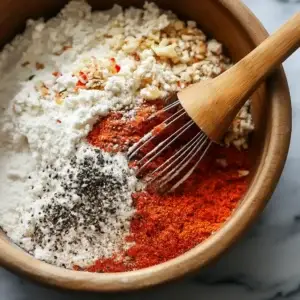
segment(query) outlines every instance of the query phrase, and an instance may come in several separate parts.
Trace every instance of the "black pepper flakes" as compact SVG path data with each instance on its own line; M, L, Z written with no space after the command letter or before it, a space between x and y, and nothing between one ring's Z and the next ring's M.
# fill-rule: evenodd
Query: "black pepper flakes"
M129 215L131 201L128 178L130 175L128 170L119 167L115 161L107 159L101 150L98 149L88 148L81 157L74 156L70 159L69 164L54 168L51 164L42 171L47 173L47 177L59 187L53 194L50 186L46 188L44 186L42 197L50 197L46 203L41 206L42 215L34 222L34 231L32 237L33 243L44 249L50 241L54 254L66 251L74 257L84 250L88 253L92 247L99 247L99 240L103 235L107 235L107 231L118 231L117 236L126 231L128 219L121 214ZM106 170L116 168L114 172ZM86 240L84 248L82 239ZM57 260L57 255L53 255L54 259ZM71 245L71 249L65 247ZM56 262L63 266L63 263ZM121 210L125 207L125 212ZM115 222L120 222L115 225Z

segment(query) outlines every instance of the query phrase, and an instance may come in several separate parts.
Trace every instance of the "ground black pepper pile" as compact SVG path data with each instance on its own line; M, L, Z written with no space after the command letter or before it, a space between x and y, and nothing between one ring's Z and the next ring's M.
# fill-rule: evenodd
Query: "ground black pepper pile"
M124 234L129 228L129 221L133 212L131 201L131 196L133 185L131 181L132 176L124 157L113 156L100 150L87 146L78 150L75 156L71 158L69 164L59 166L47 166L42 172L47 174L51 181L43 190L41 200L48 199L46 204L42 204L39 211L32 211L33 225L33 232L30 238L34 247L33 251L49 251L52 263L59 264L59 257L67 255L74 258L74 263L81 253L90 253L92 260L102 256L106 256L112 254L123 239ZM53 181L56 188L53 192Z

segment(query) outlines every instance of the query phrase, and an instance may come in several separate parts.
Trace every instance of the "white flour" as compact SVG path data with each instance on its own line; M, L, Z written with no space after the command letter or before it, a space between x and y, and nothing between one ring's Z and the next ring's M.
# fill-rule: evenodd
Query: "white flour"
M82 236L87 231L80 227L65 236L65 240L54 249L50 247L52 242L46 243L46 227L37 224L42 211L41 207L52 201L50 195L56 194L60 184L41 176L42 170L50 164L57 162L58 173L62 176L64 166L68 164L68 158L74 155L75 147L90 130L99 116L103 116L113 109L121 109L135 103L138 99L134 93L136 89L135 82L132 78L132 72L136 67L135 59L119 53L114 47L118 40L103 40L103 35L108 33L113 35L117 34L118 28L114 24L118 14L125 18L119 6L108 12L98 12L91 14L89 4L75 1L68 4L57 17L46 22L30 20L24 34L15 38L11 45L5 47L0 56L0 69L4 75L0 81L1 105L1 135L0 166L2 171L0 175L0 225L12 240L40 259L71 268L74 263L83 266L100 257L108 257L124 246L123 239L129 229L128 224L133 212L130 195L135 189L134 180L128 187L123 181L121 196L127 195L127 199L116 203L116 210L111 221L104 216L106 227L105 232L95 239L95 231L91 236L97 243L91 244L86 238L90 235ZM127 18L129 23L125 31L136 36L141 36L162 28L168 24L167 17L163 15L159 17L159 10L150 4L140 27L135 24L141 22L139 10L128 12L133 18ZM91 64L91 56L106 72L106 80L103 90L76 90L76 85L79 79L77 72ZM128 169L126 160L120 158L121 165L115 161L110 174ZM122 69L115 77L110 70L112 56L122 65ZM43 231L42 242L38 243L32 239L37 236L35 229ZM46 183L51 181L51 186L45 190ZM55 72L60 72L60 76L54 76ZM73 245L75 235L77 245ZM66 246L66 241L72 244ZM87 86L94 83L89 81Z
M48 165L31 175L27 185L27 192L29 199L37 199L36 201L19 210L22 215L22 223L18 223L10 237L14 240L21 241L21 246L38 258L53 264L70 268L74 265L87 266L91 264L100 257L109 257L118 249L125 249L129 246L124 243L124 234L129 231L129 222L133 215L131 194L135 191L138 184L133 171L129 169L126 158L121 154L111 155L83 143L77 150L75 155L71 156L69 160L59 159L52 164Z

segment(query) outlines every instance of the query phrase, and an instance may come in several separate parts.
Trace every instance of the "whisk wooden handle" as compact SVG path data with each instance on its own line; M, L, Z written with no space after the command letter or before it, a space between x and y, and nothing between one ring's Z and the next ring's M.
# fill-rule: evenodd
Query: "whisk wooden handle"
M281 63L299 47L300 41L300 13L298 13L272 35L265 40L256 48L231 68L213 80L202 81L192 85L178 93L178 97L182 105L189 115L200 128L206 133L208 137L217 142L221 139L227 130L235 116L251 94L273 69Z

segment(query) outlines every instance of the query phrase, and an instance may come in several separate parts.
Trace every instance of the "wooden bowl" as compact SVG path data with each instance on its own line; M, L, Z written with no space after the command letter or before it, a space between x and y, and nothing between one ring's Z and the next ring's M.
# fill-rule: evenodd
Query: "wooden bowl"
M139 289L171 280L196 270L202 267L214 259L230 246L255 219L262 210L270 197L277 183L283 168L288 151L291 131L291 105L287 83L283 70L279 68L253 96L253 111L256 130L252 142L253 167L251 183L247 193L241 203L232 216L220 230L205 241L181 256L159 265L136 271L124 273L102 274L72 271L61 268L36 260L14 245L2 234L0 238L0 264L13 271L30 277L43 283L67 289L94 291L115 291ZM238 0L220 0L216 1L206 0L199 1L195 0L157 0L158 5L163 8L171 9L181 17L195 20L207 32L211 34L224 44L233 60L237 60L242 57L267 37L267 33L262 25L250 11ZM40 1L36 0L27 0L25 6L22 0L15 1L4 0L0 1L0 41L4 43L10 40L17 32L21 31L27 18L31 17L50 16L56 13L64 4L63 0ZM123 6L133 5L142 6L142 0L99 1L95 0L90 2L95 9L106 9L112 6L112 2L117 2Z

